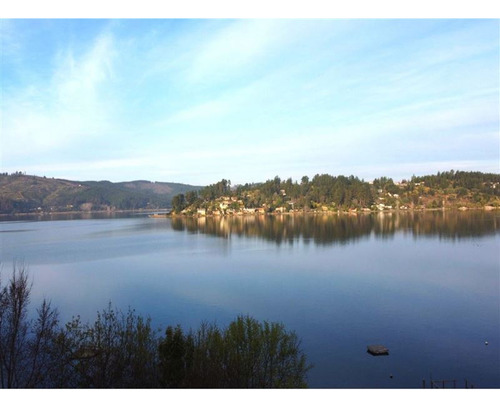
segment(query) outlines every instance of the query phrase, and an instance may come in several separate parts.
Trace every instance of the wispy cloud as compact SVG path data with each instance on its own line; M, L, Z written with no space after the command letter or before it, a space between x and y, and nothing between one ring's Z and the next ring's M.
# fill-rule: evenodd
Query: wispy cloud
M202 44L195 57L188 72L187 79L193 82L220 80L228 76L238 75L240 71L256 65L269 56L269 51L283 39L283 33L277 28L278 24L272 20L237 20L209 35L208 39Z
M2 105L2 148L14 157L20 157L36 153L41 154L77 143L83 139L93 139L105 136L106 132L113 131L109 122L112 111L112 103L102 88L112 78L113 42L111 35L104 35L96 39L86 54L80 57L75 57L71 48L56 56L56 68L49 83L35 83L15 92L5 92Z
M56 101L60 106L68 108L78 109L82 106L93 107L98 101L98 97L104 97L105 95L99 95L99 85L113 79L113 59L116 53L113 47L113 37L109 34L103 34L95 40L94 44L87 53L80 58L75 57L71 48L58 57L57 68L53 77L52 86L55 90L57 98Z
M176 112L171 115L166 119L155 124L158 126L163 126L178 123L219 119L230 112L235 106L231 104L231 100L235 101L233 97L224 96L217 99L210 101L198 104Z
M21 43L18 38L10 20L0 19L0 39L2 58L16 59L16 58L20 57Z

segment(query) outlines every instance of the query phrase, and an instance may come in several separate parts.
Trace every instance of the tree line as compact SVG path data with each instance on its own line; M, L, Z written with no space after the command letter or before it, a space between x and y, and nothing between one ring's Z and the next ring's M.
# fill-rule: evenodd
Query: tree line
M208 186L197 192L191 192L189 196L182 194L175 196L172 201L172 208L176 213L191 206L201 206L219 197L235 195L242 200L244 206L248 208L267 206L269 211L279 207L285 206L297 208L311 208L316 205L336 203L337 207L364 206L372 205L374 198L370 184L353 176L339 176L335 177L327 174L316 174L311 181L307 176L302 177L300 183L289 178L283 181L279 176L262 183L248 183L231 188L231 182L224 179L217 183Z
M14 266L12 277L4 286L0 277L0 388L299 388L307 386L307 373L311 367L300 347L300 341L294 331L289 331L280 323L260 322L249 316L240 315L225 328L203 322L199 329L186 331L180 326L168 326L163 337L153 328L150 319L138 315L131 309L125 312L108 307L98 313L94 323L83 322L79 315L61 327L57 310L45 299L36 310L36 318L31 318L30 302L31 286L25 266Z
M500 174L476 172L470 172L449 170L451 171L439 172L435 175L429 176L412 177L409 183L419 183L424 182L427 187L437 189L459 189L476 190L490 195L500 196L500 186L494 186L500 182Z
M231 182L225 179L200 190L174 196L172 202L172 208L175 214L190 208L217 208L213 204L213 200L226 196L235 196L240 204L233 204L235 210L242 206L248 208L266 207L267 212L271 212L277 208L294 209L312 209L326 207L332 210L341 210L369 208L385 200L392 205L431 207L441 207L444 199L447 203L458 202L476 205L498 204L500 196L500 175L491 173L452 171L439 173L435 175L416 177L397 183L391 178L385 176L374 179L371 183L354 176L334 176L327 174L317 174L311 179L307 176L303 176L300 181L293 181L292 178L282 179L278 176L261 183L248 183L231 187Z

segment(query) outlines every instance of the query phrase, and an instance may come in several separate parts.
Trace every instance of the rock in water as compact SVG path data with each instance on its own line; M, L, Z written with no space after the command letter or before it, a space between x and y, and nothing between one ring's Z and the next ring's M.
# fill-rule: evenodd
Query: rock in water
M382 345L371 345L367 346L367 352L375 356L382 355L388 355L389 353L389 349L386 347Z

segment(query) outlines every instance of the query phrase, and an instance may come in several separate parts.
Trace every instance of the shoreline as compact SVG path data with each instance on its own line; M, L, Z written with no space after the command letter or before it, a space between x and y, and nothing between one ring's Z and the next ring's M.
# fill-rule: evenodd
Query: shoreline
M0 218L5 217L28 216L39 216L62 215L83 215L106 214L112 214L135 213L142 213L146 214L150 213L152 214L160 212L166 212L171 210L167 209L138 209L136 210L108 210L86 211L68 211L34 212L28 212L9 214L0 214Z
M249 213L242 212L223 214L177 214L173 213L168 209L159 209L155 210L151 209L121 210L75 211L33 212L9 214L0 214L0 221L2 218L36 216L42 217L51 216L78 215L82 216L124 214L128 213L133 214L141 214L148 215L149 218L161 219L166 218L193 218L216 217L236 217L259 216L298 215L352 215L383 214L425 212L445 212L488 211L500 211L500 207L484 206L480 207L455 207L400 209L370 210L350 210L346 211L322 210L297 210L285 212Z
M236 217L259 216L297 215L347 215L352 216L357 215L380 214L406 213L425 212L456 212L479 211L483 211L487 212L494 211L500 211L500 207L481 206L483 207L464 207L454 208L450 207L434 208L398 209L376 210L350 210L346 211L322 210L309 210L307 211L299 210L284 212L252 213L244 213L214 214L177 214L173 213L163 214L153 214L150 218L190 218L223 217Z

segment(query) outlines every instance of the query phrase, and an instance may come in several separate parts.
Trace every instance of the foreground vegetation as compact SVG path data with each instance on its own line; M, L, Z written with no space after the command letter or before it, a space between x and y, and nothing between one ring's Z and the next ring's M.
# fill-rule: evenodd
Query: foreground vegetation
M174 196L172 202L173 214L214 215L307 211L376 211L391 210L453 208L485 208L492 209L500 207L500 175L477 172L450 171L435 175L419 177L414 176L410 179L395 183L391 178L383 177L375 179L370 183L353 176L332 176L327 174L317 175L310 180L307 176L302 177L300 183L291 179L283 180L277 176L263 183L246 184L232 187L230 181L224 179L200 190Z
M36 319L30 319L30 300L31 286L24 266L15 266L11 279L4 285L0 279L0 388L299 388L306 387L306 375L311 366L307 364L306 357L300 349L300 342L295 333L287 331L280 323L259 322L250 316L239 316L224 329L214 324L203 323L198 330L185 332L180 326L167 327L164 338L152 328L150 319L139 316L132 310L125 312L114 310L111 306L98 313L94 323L84 323L78 315L61 328L57 311L45 300L36 311Z

